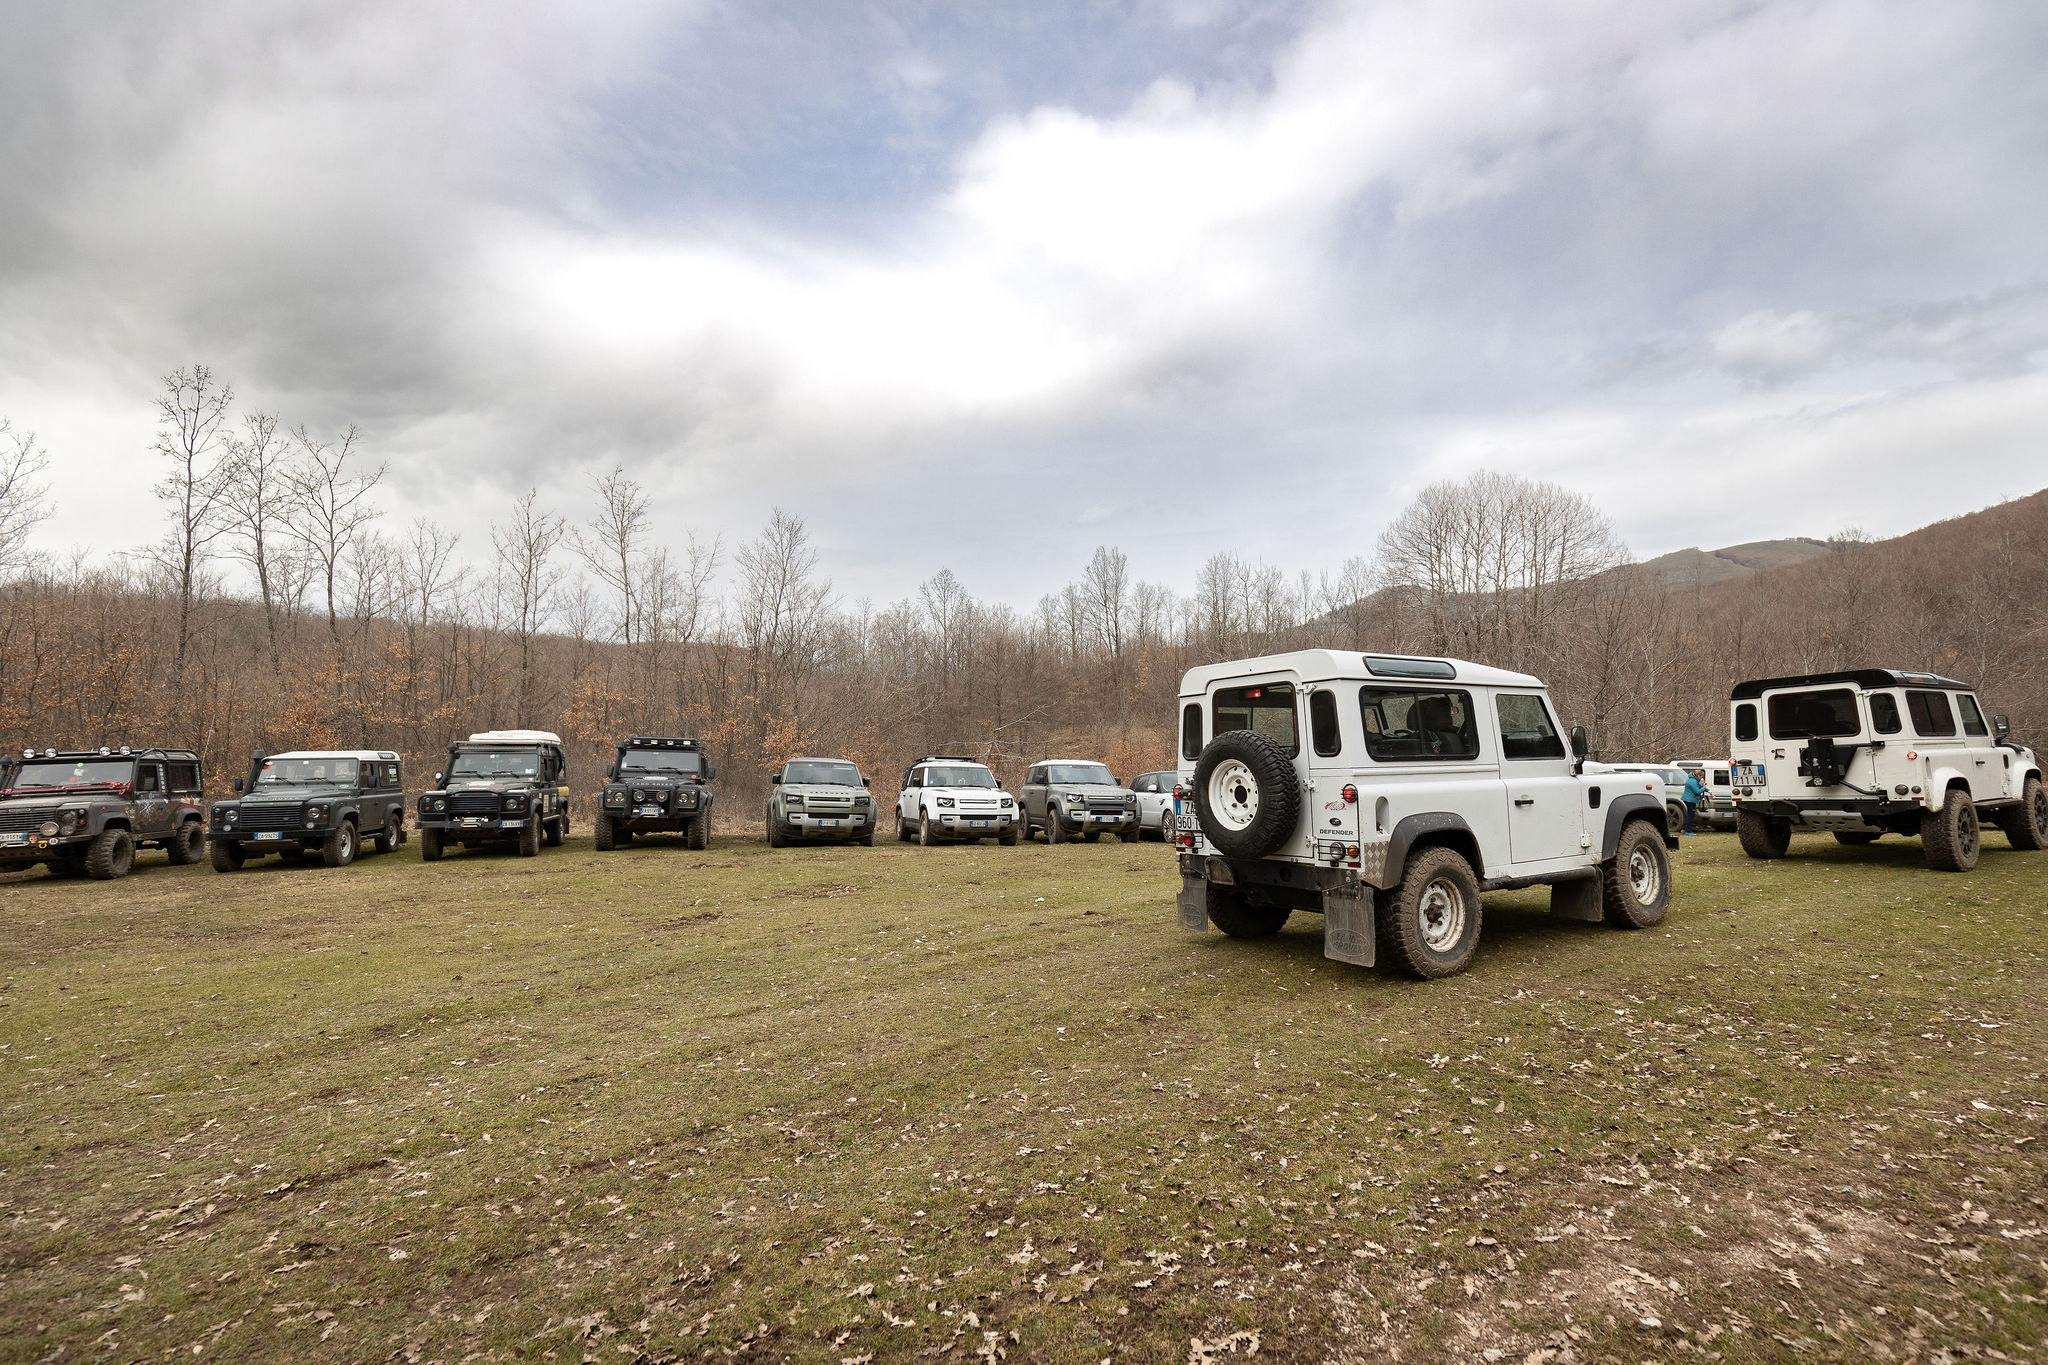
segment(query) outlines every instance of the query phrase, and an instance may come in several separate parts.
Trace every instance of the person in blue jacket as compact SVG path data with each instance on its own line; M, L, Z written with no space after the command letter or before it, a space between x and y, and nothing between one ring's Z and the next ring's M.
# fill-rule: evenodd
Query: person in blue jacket
M1685 809L1685 813L1682 833L1690 835L1697 835L1694 825L1701 804L1706 796L1706 788L1698 771L1688 771L1682 798Z

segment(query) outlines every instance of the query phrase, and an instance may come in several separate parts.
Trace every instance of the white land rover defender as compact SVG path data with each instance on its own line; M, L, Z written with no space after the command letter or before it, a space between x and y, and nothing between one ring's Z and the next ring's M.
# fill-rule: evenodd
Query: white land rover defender
M1420 978L1446 977L1467 965L1481 936L1481 891L1550 884L1553 914L1634 929L1661 923L1670 902L1671 878L1662 780L1653 774L1582 774L1586 733L1574 726L1569 748L1543 683L1534 677L1453 659L1364 655L1317 649L1198 667L1181 682L1181 761L1176 820L1182 887L1178 900L1181 927L1249 938L1275 934L1297 908L1324 914L1326 956L1369 967L1382 947L1399 967Z
M1020 838L1019 808L1014 797L1002 789L992 770L976 758L958 755L926 755L907 768L896 807L898 840L929 846L944 842L975 842L987 836L1006 846L1016 846Z
M1937 871L1969 871L1980 856L1980 816L1999 825L2015 849L2035 851L2048 847L2048 791L2044 791L2042 765L2031 750L2010 741L2003 715L1988 723L1970 686L1926 673L1866 669L1742 682L1731 691L1732 783L1741 847L1754 859L1784 857L1794 831L1829 831L1843 844L1867 845L1888 833L1921 837L1926 864Z

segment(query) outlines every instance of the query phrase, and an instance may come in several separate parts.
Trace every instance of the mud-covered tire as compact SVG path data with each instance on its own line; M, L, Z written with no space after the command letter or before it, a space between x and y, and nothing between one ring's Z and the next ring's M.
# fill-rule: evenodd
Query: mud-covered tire
M934 833L931 818L928 814L921 817L918 824L918 837L917 841L921 847L931 847L939 844L939 839Z
M1998 823L2014 848L2025 851L2040 851L2048 848L2048 790L2039 777L2029 776L2023 786L2020 806L1999 812Z
M859 837L856 841L860 846L871 848L875 846L876 840L876 834L874 826L870 824Z
M437 828L421 828L420 833L420 851L422 860L429 862L441 860L443 852L443 831Z
M1409 858L1400 884L1374 896L1379 947L1387 953L1390 964L1419 979L1439 979L1463 970L1476 950L1483 922L1478 881L1468 861L1452 848L1427 847Z
M90 845L85 864L87 875L93 880L109 880L127 876L133 867L135 850L134 838L127 830L116 828L103 831Z
M612 851L615 847L615 836L616 828L613 817L601 810L596 815L593 837L593 846L596 851Z
M1020 844L1022 824L1014 823L997 836L997 841L1000 846L1014 847Z
M322 845L321 852L322 861L328 868L339 868L348 866L355 860L358 844L358 835L355 822L345 819L337 823L328 833Z
M373 835L370 846L378 855L385 855L396 851L400 843L400 827L396 822L397 816L387 816L386 824Z
M206 843L203 823L196 819L181 822L170 837L165 841L165 847L171 864L181 866L194 865L204 860Z
M1784 857L1789 849L1791 831L1789 821L1771 819L1760 814L1744 810L1737 813L1737 832L1741 848L1751 859L1770 860Z
M541 830L540 821L530 815L518 832L517 847L518 855L522 857L537 857L541 848Z
M1870 831L1835 831L1833 836L1837 842L1845 846L1856 847L1868 846L1875 843L1882 837L1880 832Z
M1671 900L1671 867L1663 836L1648 820L1631 820L1623 826L1614 857L1601 868L1603 917L1610 926L1625 929L1643 929L1663 922Z
M1207 881L1205 885L1205 907L1211 924L1230 937L1249 939L1268 937L1278 933L1290 917L1290 910L1284 907L1257 906L1249 904L1234 888Z
M907 843L913 842L915 836L912 827L899 810L896 821L898 842Z
M1981 830L1975 807L1968 793L1960 788L1951 788L1944 795L1940 807L1923 813L1921 827L1925 863L1930 869L1951 872L1968 872L1976 867L1981 853Z
M1253 731L1237 730L1217 735L1204 747L1195 767L1191 791L1198 820L1205 836L1224 855L1242 858L1266 858L1291 839L1301 820L1300 783L1289 755L1274 741Z
M685 840L687 848L694 851L705 851L708 847L708 811L703 811L689 819Z
M245 857L238 843L231 840L216 840L210 845L209 860L214 871L221 873L228 873L240 870L245 862Z

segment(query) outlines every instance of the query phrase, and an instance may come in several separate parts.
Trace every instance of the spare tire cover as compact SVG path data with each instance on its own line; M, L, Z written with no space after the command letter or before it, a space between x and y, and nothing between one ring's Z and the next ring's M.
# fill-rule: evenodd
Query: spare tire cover
M1301 818L1300 784L1291 759L1276 742L1255 732L1240 730L1218 734L1204 748L1195 766L1192 787L1197 819L1206 838L1228 857L1261 858L1279 850L1292 836Z

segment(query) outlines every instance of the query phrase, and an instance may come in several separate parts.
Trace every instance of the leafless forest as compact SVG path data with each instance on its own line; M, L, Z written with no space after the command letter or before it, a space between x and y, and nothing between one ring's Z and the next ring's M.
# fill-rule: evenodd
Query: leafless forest
M323 435L239 407L220 378L197 366L167 377L158 399L163 539L108 561L28 555L23 539L47 513L46 453L33 435L0 420L0 739L8 748L168 743L199 748L222 789L253 747L357 746L399 749L424 779L451 737L490 727L553 728L570 741L577 785L594 784L614 736L648 732L696 734L714 746L727 822L754 821L769 767L796 753L852 756L886 796L908 758L934 750L983 754L1009 780L1043 754L1102 756L1121 773L1171 764L1173 696L1189 664L1309 645L1458 655L1540 674L1552 685L1567 721L1587 725L1600 758L1670 758L1722 750L1727 688L1742 677L1856 666L1926 667L1973 681L2029 742L2048 741L2048 491L1883 542L1844 533L1823 558L1699 588L1675 589L1635 565L1597 506L1560 488L1491 472L1429 488L1391 524L1372 555L1310 573L1215 554L1186 589L1136 580L1124 553L1106 545L1031 612L977 600L942 566L908 598L885 606L840 597L801 519L779 511L755 538L730 546L654 525L646 494L624 471L592 482L582 518L555 515L531 492L502 509L487 545L467 545L426 517L404 520L380 497L383 468L355 430Z

